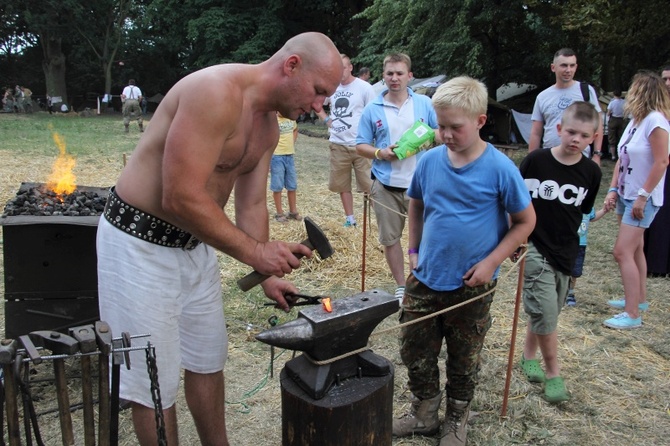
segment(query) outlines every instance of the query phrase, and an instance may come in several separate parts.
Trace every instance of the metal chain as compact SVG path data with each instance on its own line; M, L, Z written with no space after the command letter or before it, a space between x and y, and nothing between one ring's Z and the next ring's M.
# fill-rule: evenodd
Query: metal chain
M167 446L167 442L163 412L158 379L158 371L156 362L155 347L150 344L152 343L147 343L146 354L146 360L148 373L150 378L152 399L154 404L156 425L158 442L158 446Z

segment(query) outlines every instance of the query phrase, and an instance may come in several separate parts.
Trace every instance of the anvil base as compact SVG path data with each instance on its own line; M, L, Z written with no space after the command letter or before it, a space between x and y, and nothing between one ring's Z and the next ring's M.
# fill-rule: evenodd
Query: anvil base
M312 398L289 374L288 362L280 376L282 399L282 446L340 446L345 445L368 446L392 446L392 439L394 374L392 364L387 360L368 351L362 354L363 358L353 359L358 364L371 370L386 371L383 375L342 378L338 384L329 386L329 390L319 399ZM321 368L329 368L330 372L313 374L315 381L324 382L337 370L339 361L329 366L317 366ZM299 357L289 362L297 361Z
M363 378L361 377L383 376L392 373L392 366L386 359L369 350L353 355L326 365L317 365L308 360L303 354L285 363L285 371L290 378L313 399L322 399L333 385L353 377Z

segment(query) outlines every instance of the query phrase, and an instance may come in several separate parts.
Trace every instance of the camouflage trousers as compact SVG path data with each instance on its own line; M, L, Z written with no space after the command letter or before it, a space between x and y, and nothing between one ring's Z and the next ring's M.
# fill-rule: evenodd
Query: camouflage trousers
M122 108L123 116L123 122L125 126L128 126L131 120L137 119L141 128L143 122L141 110L138 100L134 99L127 99L124 103Z
M438 357L444 340L446 345L447 357L446 363L447 379L446 390L449 397L465 401L472 401L480 367L480 355L486 334L491 326L490 306L493 299L493 292L480 299L451 311L402 328L400 353L404 364L408 369L408 386L412 393L420 399L433 398L440 390L440 380L438 364ZM495 280L485 285L473 288L463 287L452 291L442 292L430 289L410 274L406 282L405 295L400 317L400 323L408 322L470 299L494 288L496 284Z

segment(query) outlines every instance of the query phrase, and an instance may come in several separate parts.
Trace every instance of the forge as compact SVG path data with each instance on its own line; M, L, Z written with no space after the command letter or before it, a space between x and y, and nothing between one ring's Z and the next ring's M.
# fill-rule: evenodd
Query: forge
M71 327L89 324L99 319L98 306L96 242L98 220L104 209L109 189L101 187L77 186L73 193L60 197L48 191L43 183L22 183L15 198L9 201L0 220L3 236L5 327L5 337L12 338L37 330L53 330L65 333Z

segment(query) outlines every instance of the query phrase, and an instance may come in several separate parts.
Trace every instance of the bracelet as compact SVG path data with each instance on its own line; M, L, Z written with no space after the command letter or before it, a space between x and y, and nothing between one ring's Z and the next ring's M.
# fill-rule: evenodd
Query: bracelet
M618 192L618 188L616 187L612 187L608 189L608 193L613 192Z
M328 124L326 123L331 120L331 119L328 115L325 119L324 117L324 124Z
M409 255L414 254L418 254L418 249L416 248L410 248L407 250L407 254Z
M379 151L380 153L381 149L376 149L374 153L374 155L376 159L381 160L381 158L379 156Z

